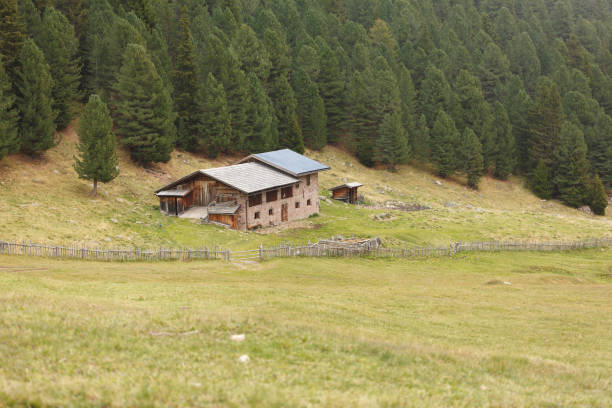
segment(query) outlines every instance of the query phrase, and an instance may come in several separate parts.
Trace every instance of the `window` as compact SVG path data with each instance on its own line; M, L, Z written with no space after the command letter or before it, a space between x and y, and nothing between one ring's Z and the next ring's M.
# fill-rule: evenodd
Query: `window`
M254 215L254 219L260 219L260 212L255 212Z
M270 191L266 192L266 202L272 202L277 200L278 198L278 190L272 190L274 191Z
M300 186L300 183L298 183L295 185L295 189L298 190Z
M281 189L281 199L289 198L293 196L293 189L290 185L289 187L285 187Z
M300 208L300 202L295 202L295 208Z
M307 201L307 206L311 206L311 201L309 198Z
M310 186L311 181L311 177L312 176L308 175L306 177L306 185L309 186Z
M260 193L258 194L250 195L249 198L249 207L251 207L259 205L262 203L262 194Z
M269 213L270 216L273 215L273 210L274 209L270 208L268 213Z

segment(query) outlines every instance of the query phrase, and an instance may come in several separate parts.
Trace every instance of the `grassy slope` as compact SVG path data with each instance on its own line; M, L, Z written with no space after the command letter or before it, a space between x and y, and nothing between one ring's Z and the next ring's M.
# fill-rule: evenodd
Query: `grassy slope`
M89 197L90 183L78 179L72 167L76 140L75 132L69 131L63 135L61 144L47 153L42 160L35 161L17 154L0 160L0 239L13 239L62 243L75 243L93 246L187 246L216 245L234 248L255 248L259 243L270 244L284 240L303 242L337 234L382 237L388 245L445 244L457 240L478 240L508 238L570 239L610 234L612 230L612 216L595 218L553 202L542 202L524 189L519 180L503 182L485 178L480 192L470 191L459 183L443 181L443 186L434 185L435 178L427 172L406 166L396 173L365 168L340 149L327 148L322 152L308 152L311 156L332 166L332 170L322 174L320 185L322 190L349 180L359 180L365 184L363 190L368 200L379 203L393 199L430 206L432 210L413 213L394 212L391 220L375 221L371 216L386 210L357 209L340 203L323 203L321 216L310 220L297 222L290 228L267 230L257 234L223 230L214 226L202 226L190 221L161 216L153 207L159 203L152 192L174 179L197 169L233 163L237 158L224 158L212 161L186 153L175 152L170 163L159 165L155 174L133 165L124 151L120 153L121 175L114 181L101 187L102 194L96 199ZM445 207L448 202L456 203L457 207Z
M442 259L405 261L322 259L276 260L246 268L217 262L199 263L107 264L0 256L0 405L71 406L348 406L612 406L612 358L611 249L557 254L474 254ZM232 343L228 337L234 333L246 333L245 343ZM243 353L252 359L246 366L237 361ZM487 284L497 279L513 284ZM175 335L154 336L161 332Z

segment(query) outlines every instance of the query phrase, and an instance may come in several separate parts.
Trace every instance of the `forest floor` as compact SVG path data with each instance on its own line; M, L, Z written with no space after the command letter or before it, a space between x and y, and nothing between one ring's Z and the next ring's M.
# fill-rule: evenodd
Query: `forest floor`
M99 197L90 197L91 183L77 178L73 165L77 138L71 127L62 134L61 142L39 159L18 155L9 156L0 161L0 240L27 240L34 242L83 245L93 247L197 247L214 245L234 249L252 249L261 244L274 245L285 241L303 243L340 234L345 236L380 237L387 246L444 245L460 240L471 241L514 239L568 240L610 235L612 228L612 215L597 217L566 207L555 201L542 201L525 189L520 178L512 178L508 181L499 181L485 176L479 192L466 188L462 179L440 180L429 171L412 166L401 166L397 172L366 168L341 149L329 147L320 152L308 151L309 156L331 166L331 170L320 174L320 194L329 196L328 188L349 181L360 181L368 206L359 207L329 200L322 202L319 216L274 228L248 233L228 230L212 225L200 225L197 221L164 216L159 213L154 191L174 180L199 168L208 168L235 163L239 157L222 157L217 160L209 160L201 156L175 151L170 162L146 169L133 165L124 149L119 151L121 175L111 183L101 185ZM390 201L399 201L408 206L423 206L431 209L411 212L386 208Z
M182 407L187 406L335 407L480 406L517 407L521 406L612 407L612 301L612 248L561 253L533 253L461 254L451 258L408 260L334 259L285 259L247 265L233 265L218 261L179 263L103 263L0 256L0 406ZM245 341L232 341L231 336L245 334ZM247 363L238 360L246 354Z

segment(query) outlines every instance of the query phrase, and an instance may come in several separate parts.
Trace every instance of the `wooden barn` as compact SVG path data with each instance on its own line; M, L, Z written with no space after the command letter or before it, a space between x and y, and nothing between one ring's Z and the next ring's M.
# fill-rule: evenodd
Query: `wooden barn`
M350 203L352 204L358 202L358 188L364 185L360 183L356 182L351 182L329 189L332 193L332 198L338 200Z
M160 211L168 215L187 217L194 213L196 218L203 218L210 222L226 225L232 228L243 230L275 225L288 221L305 218L319 211L318 188L318 172L328 170L327 166L288 149L251 155L234 165L216 168L198 170L156 191L160 201Z

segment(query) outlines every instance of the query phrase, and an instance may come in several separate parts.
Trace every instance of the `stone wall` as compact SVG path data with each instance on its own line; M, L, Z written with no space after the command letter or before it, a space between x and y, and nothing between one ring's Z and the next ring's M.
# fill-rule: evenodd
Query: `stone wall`
M251 229L259 226L264 227L282 224L282 205L287 204L287 221L302 219L306 218L315 213L319 213L318 184L318 173L310 175L310 183L308 183L308 176L300 177L299 185L292 186L292 197L281 199L281 189L277 189L277 200L269 202L266 201L266 192L262 192L262 203L256 206L248 207L247 212L247 224L246 228ZM239 223L239 229L244 229L245 227ZM246 200L247 205L249 200ZM257 218L256 213L259 213ZM308 203L310 199L310 206Z

